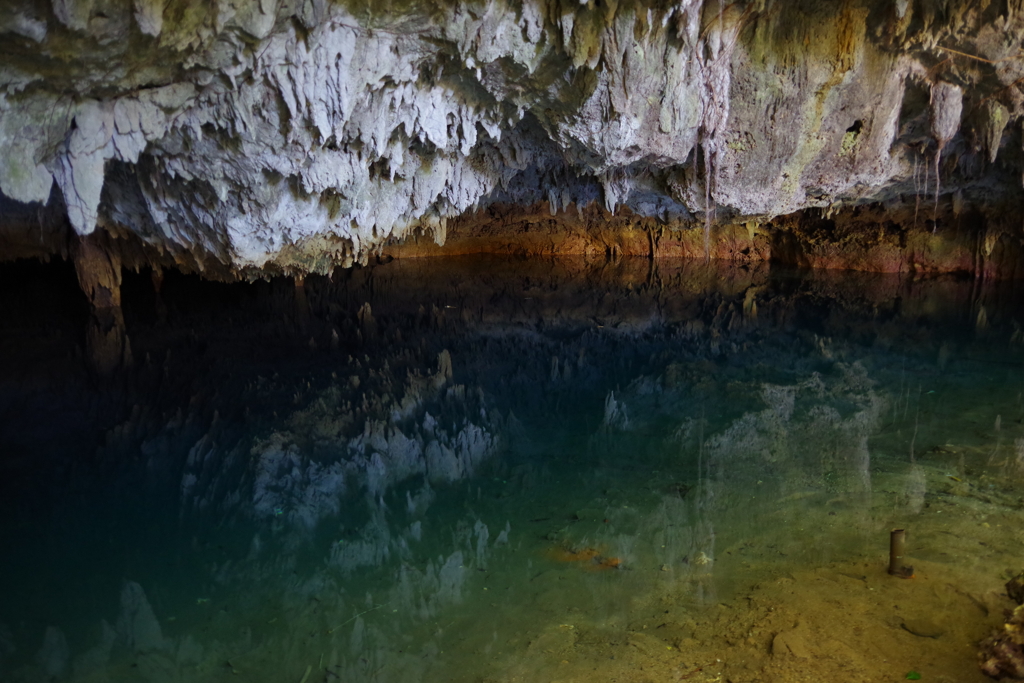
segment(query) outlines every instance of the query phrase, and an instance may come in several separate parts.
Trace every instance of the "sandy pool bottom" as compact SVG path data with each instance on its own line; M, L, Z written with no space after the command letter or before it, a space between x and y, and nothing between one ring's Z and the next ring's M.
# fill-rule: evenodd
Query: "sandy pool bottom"
M988 485L957 480L932 467L927 478L939 491L911 523L908 553L916 574L908 580L887 574L888 533L900 513L898 492L887 494L885 478L880 476L870 509L844 506L822 492L820 506L791 498L757 521L760 529L728 539L713 562L670 565L634 546L632 562L612 572L588 563L533 561L527 587L511 585L499 569L492 570L477 589L490 595L488 616L473 619L471 605L445 631L439 667L428 674L427 680L478 681L483 683L604 681L626 683L698 682L765 683L869 682L914 680L965 683L988 681L977 666L978 642L1000 627L1011 604L1002 585L1020 561L1021 511L986 493ZM814 547L834 547L837 538L850 549L860 541L861 551L830 561L815 561L837 553L814 553ZM795 517L804 515L800 538L793 538L793 528L777 522ZM528 553L543 558L541 543Z

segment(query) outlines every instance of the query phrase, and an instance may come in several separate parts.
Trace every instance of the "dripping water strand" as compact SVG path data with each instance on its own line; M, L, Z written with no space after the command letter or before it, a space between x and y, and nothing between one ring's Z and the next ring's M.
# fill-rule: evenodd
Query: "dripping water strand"
M710 264L710 243L711 221L711 181L712 177L711 168L711 154L705 140L703 147L705 178L705 203L704 248L705 262Z
M937 212L940 190L940 175L939 166L942 150L942 145L939 145L935 153L935 162L934 160L936 174L935 181L936 185L935 190L935 195L933 209L933 233L935 232L937 224Z
M915 194L915 202L914 227L916 229L920 204L920 199L921 191L919 185L918 155L914 153L913 179Z

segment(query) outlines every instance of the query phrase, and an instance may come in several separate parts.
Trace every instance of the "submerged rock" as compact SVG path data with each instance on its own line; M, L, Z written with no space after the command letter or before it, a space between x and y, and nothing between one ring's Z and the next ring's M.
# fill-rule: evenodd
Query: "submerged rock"
M1006 583L1007 594L1018 604L1000 631L994 633L980 644L979 663L984 673L1000 680L1024 680L1024 603L1024 595L1020 589L1023 572Z
M69 668L70 654L70 649L64 634L61 630L50 625L46 630L42 646L36 656L36 662L47 679L51 680L63 677Z
M136 653L143 653L166 649L167 643L162 634L162 630L142 587L137 582L127 581L123 586L120 598L121 612L116 624L116 632L122 644L129 650Z

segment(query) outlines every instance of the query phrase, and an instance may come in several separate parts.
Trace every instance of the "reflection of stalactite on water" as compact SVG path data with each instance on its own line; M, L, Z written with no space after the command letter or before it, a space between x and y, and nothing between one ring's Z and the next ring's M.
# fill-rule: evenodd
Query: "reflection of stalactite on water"
M451 355L445 350L438 355L437 371L428 375L407 375L402 393L394 395L388 389L394 381L385 370L378 375L387 380L378 394L369 389L362 391L362 406L354 405L349 395L335 387L325 390L308 408L294 412L279 428L251 445L248 470L239 483L237 470L216 464L229 462L232 455L210 445L193 448L181 476L182 513L212 510L214 496L221 498L224 513L248 501L250 516L263 521L288 522L288 529L312 532L322 519L339 513L343 499L364 491L376 501L394 487L414 477L424 477L428 487L449 484L471 477L503 447L504 420L487 410L483 393L450 383L452 373ZM365 331L376 327L367 303L360 311ZM312 443L302 435L308 432L318 434ZM422 506L424 499L410 500L410 506ZM361 433L353 433L361 422Z

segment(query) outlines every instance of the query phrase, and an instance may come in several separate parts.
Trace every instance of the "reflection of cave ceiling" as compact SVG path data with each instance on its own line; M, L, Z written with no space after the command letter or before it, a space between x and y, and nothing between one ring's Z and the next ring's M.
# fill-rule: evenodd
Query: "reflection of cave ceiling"
M60 230L39 217L59 213L79 235L103 227L117 236L133 233L156 254L235 267L300 264L295 254L347 265L417 228L443 242L447 219L492 203L528 205L546 199L554 210L595 202L611 211L621 206L675 225L779 216L806 208L878 202L896 205L953 196L956 202L998 207L1016 199L1024 162L1016 121L1024 111L1024 6L963 0L850 0L841 3L761 1L660 3L656 0L541 0L431 3L333 3L326 0L131 0L8 0L0 19L0 199L8 245L44 241Z

